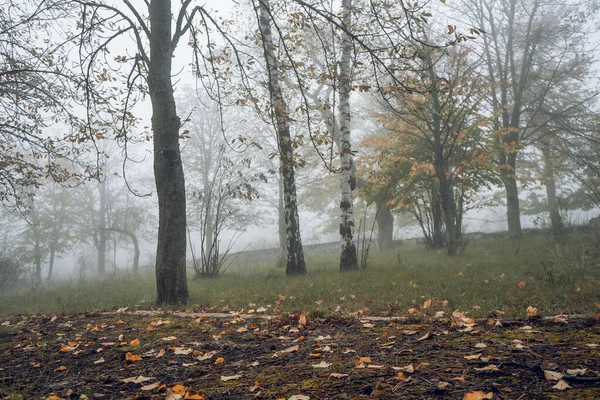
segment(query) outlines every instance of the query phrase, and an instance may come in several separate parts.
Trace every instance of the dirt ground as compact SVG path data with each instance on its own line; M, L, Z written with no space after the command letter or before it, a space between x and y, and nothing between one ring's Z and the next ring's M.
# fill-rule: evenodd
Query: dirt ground
M0 398L17 399L284 399L288 400L325 399L600 399L600 321L593 318L507 321L492 317L485 321L473 321L459 313L429 319L396 321L332 316L317 318L297 313L267 318L234 316L218 317L196 314L179 315L158 312L142 313L121 310L109 313L98 312L75 316L55 316L11 317L0 320Z

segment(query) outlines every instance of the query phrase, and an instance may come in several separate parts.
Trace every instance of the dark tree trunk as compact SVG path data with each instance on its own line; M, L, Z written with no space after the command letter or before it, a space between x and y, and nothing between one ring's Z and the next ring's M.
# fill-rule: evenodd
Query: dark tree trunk
M448 255L452 256L457 254L457 252L459 241L459 232L457 232L456 221L456 207L452 187L445 177L440 179L440 197L446 232L446 247ZM446 174L443 171L442 174Z
M564 228L557 196L557 192L555 176L555 165L553 161L552 152L548 144L543 141L540 145L542 152L544 164L544 181L547 197L547 206L550 217L552 234L555 239L559 239L562 237Z
M511 154L507 156L506 170L503 175L503 180L505 187L507 203L507 213L508 233L510 238L516 240L522 238L522 231L520 217L520 206L518 194L518 188L515 175L516 167L516 154Z
M98 275L102 277L106 272L106 245L107 239L105 230L106 226L107 204L107 188L106 175L99 184L99 197L100 205L98 217L99 218L96 244L97 250L97 261Z
M433 221L432 244L432 248L439 249L444 247L444 231L443 214L441 204L441 200L437 192L434 190L432 194L432 217Z
M384 250L392 248L393 241L394 217L389 208L384 204L379 204L378 210L376 216L376 220L378 228L378 246L379 250Z
M153 108L152 125L154 140L154 170L159 210L159 223L156 264L157 304L179 305L188 303L188 292L186 270L186 205L184 177L180 153L179 140L180 119L177 115L171 79L171 63L173 52L173 46L171 42L171 2L167 0L151 0L149 11L151 29L150 42L150 59L148 75L149 92Z
M281 85L282 77L277 65L275 54L275 47L272 36L269 4L268 0L260 0L259 21L259 26L262 36L264 54L269 77L268 82L271 101L276 122L277 136L279 146L284 195L284 211L286 227L287 260L286 269L286 275L306 275L306 269L300 233L296 191L293 148L290 133L288 109L283 96Z
M50 281L52 277L53 271L53 266L54 266L56 250L52 247L51 246L50 250L49 267L47 277L47 281Z

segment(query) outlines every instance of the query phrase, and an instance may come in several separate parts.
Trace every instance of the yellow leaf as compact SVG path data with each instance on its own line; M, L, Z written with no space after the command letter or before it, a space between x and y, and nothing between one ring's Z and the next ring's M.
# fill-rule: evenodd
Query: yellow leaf
M219 357L215 360L215 364L220 364L224 362L225 361L223 357Z
M526 311L527 311L527 316L530 317L536 316L538 312L538 309L534 307L530 306L529 306Z
M425 301L423 305L423 309L426 309L430 307L432 303L432 301L433 300L429 299Z

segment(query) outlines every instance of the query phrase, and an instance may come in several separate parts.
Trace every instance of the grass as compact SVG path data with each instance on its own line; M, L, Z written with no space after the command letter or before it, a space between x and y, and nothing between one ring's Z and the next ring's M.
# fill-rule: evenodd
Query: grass
M439 310L468 312L475 317L484 317L494 310L502 310L510 317L525 317L527 306L536 307L542 315L571 314L592 314L600 312L600 247L596 238L576 235L560 246L541 236L528 238L519 243L500 239L485 239L471 243L463 257L449 257L440 251L428 251L416 246L403 246L388 252L375 252L371 255L368 270L339 274L336 256L307 257L308 275L303 277L286 277L283 270L263 265L246 265L236 268L217 278L189 282L190 306L193 310L232 311L267 308L267 313L300 311L323 315L331 312L401 315L413 307L432 314ZM0 315L17 314L68 314L127 306L152 307L155 294L153 276L123 276L98 282L77 283L68 281L34 291L23 291L0 297ZM432 306L424 311L422 303L432 298ZM444 299L449 304L442 308Z

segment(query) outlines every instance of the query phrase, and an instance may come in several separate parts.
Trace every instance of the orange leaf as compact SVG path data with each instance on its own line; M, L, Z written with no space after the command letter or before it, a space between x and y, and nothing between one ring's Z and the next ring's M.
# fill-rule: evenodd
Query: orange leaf
M469 392L465 394L462 400L482 400L493 399L493 392L486 393L482 391L476 391L474 392Z
M534 307L530 306L527 309L527 316L530 317L536 316L538 312L538 309Z
M136 338L136 339L131 340L130 343L131 346L136 346L140 344L140 340Z
M142 357L140 356L134 355L130 352L127 352L125 357L126 361L134 362L135 361L141 361L142 359Z
M366 357L360 357L355 363L356 365L363 364L371 364L372 362L370 358Z
M202 400L206 400L206 398L203 394L199 394L191 391L189 391L185 393L184 399Z
M432 301L433 300L429 299L425 301L423 305L423 309L426 309L430 307L432 303Z
M67 369L65 366L61 366L57 368L54 371L56 372L68 370Z
M219 357L215 360L215 364L220 364L224 362L225 361L223 357Z
M523 281L521 281L517 283L516 286L521 289L525 287L526 285L527 284Z
M175 384L171 389L172 392L176 394L183 395L186 391L185 387L184 386L180 384Z
M302 314L301 314L299 318L299 325L305 326L307 322L307 320L306 315Z

